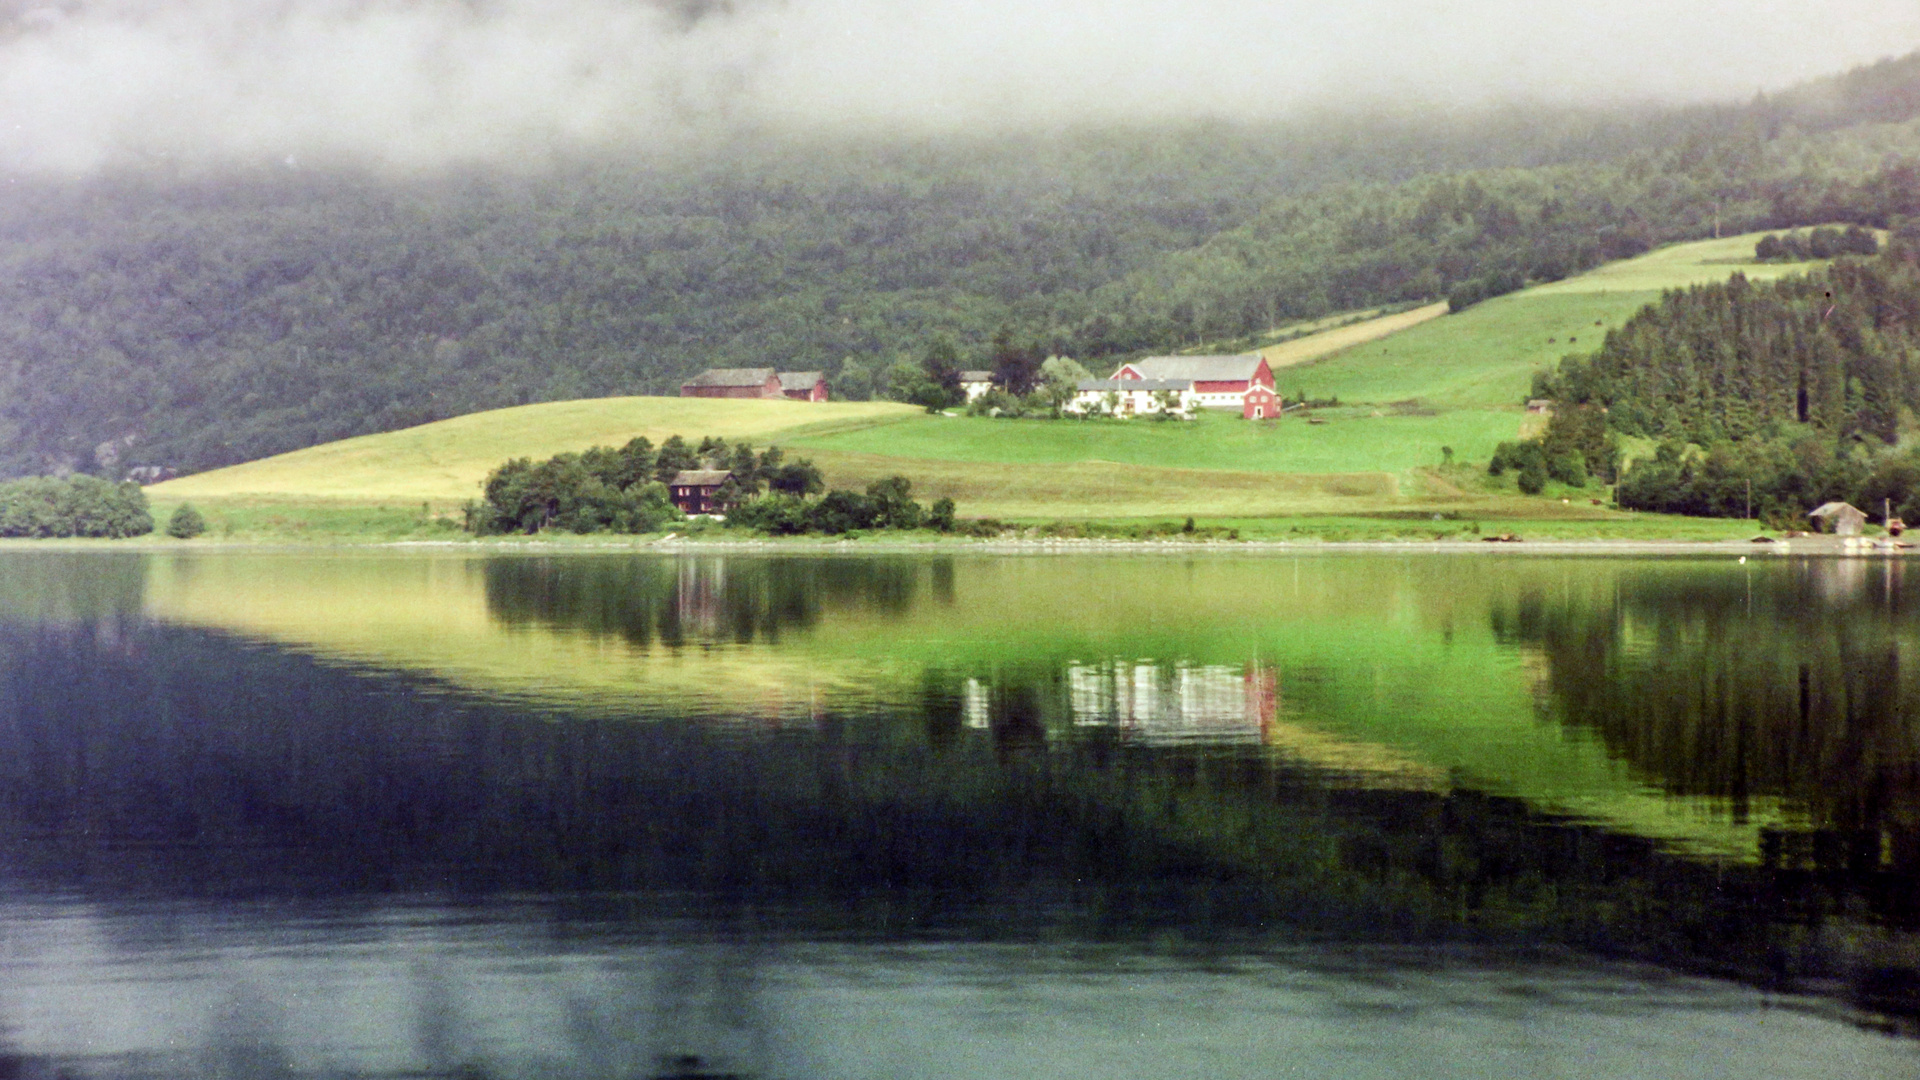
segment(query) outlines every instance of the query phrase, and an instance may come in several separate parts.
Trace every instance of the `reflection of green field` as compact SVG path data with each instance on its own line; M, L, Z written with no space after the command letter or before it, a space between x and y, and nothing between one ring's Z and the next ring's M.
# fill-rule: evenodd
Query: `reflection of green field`
M1540 720L1536 705L1544 658L1494 639L1489 606L1524 593L1598 580L1641 564L1624 561L1418 556L963 558L951 561L951 602L932 584L933 560L921 564L909 604L891 613L855 604L824 608L814 625L741 645L714 634L675 648L567 627L565 611L544 622L504 623L488 608L484 559L470 556L247 556L152 559L146 592L148 611L163 619L231 631L354 662L429 673L459 686L616 715L708 715L795 721L825 709L913 708L928 678L1056 681L1068 662L1114 661L1271 666L1278 674L1283 705L1273 751L1344 772L1380 771L1382 783L1442 776L1700 850L1751 858L1760 826L1780 821L1779 807L1758 799L1747 824L1734 826L1705 799L1669 799L1610 757L1596 740ZM1067 726L1064 691L1051 682L1049 724ZM707 558L677 564L708 573L754 560ZM558 573L591 572L591 558L562 563Z
M802 653L755 645L705 643L695 648L641 647L565 628L509 625L491 616L486 599L482 559L464 555L424 556L302 553L159 557L150 562L144 603L150 613L168 621L208 627L293 646L326 658L425 673L461 687L610 715L712 712L719 706L775 718L807 711L813 698L848 688L858 676L872 677L870 665L846 664L827 670Z

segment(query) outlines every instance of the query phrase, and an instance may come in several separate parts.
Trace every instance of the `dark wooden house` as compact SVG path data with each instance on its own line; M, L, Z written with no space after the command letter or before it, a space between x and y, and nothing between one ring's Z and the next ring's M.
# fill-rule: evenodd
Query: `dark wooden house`
M731 477L731 472L726 470L685 470L676 474L668 483L670 499L677 508L688 514L723 513L727 508L719 498L720 489Z

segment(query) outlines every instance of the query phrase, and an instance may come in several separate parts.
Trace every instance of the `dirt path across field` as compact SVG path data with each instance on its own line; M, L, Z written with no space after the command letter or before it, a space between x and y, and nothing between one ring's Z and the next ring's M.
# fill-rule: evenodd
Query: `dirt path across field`
M1353 346L1370 342L1446 314L1449 305L1443 301L1388 316L1384 316L1309 335L1259 350L1273 370L1310 361Z

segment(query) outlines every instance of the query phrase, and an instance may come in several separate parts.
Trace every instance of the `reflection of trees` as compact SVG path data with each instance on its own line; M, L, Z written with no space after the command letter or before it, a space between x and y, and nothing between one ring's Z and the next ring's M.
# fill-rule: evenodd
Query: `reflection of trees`
M784 630L805 630L829 611L873 611L882 615L904 615L919 598L922 574L930 572L936 585L953 577L949 559L742 559L697 555L680 559L567 557L552 559L493 559L486 564L487 610L504 623L535 623L617 636L640 646L657 642L669 647L698 642L776 642Z
M0 621L47 623L89 623L139 612L143 603L147 556L131 553L28 551L6 553L0 560Z
M11 879L50 881L88 893L215 897L420 892L617 896L682 894L704 911L842 929L962 928L1016 934L1064 917L1108 931L1176 926L1205 933L1288 925L1403 938L1510 932L1517 940L1592 943L1651 959L1700 959L1725 969L1775 974L1786 963L1826 964L1773 922L1781 911L1828 904L1819 892L1751 870L1694 865L1590 826L1535 821L1521 806L1462 792L1342 791L1304 782L1270 756L1113 738L1047 739L1070 699L1059 664L996 684L989 732L968 731L957 676L926 681L927 740L898 717L823 716L818 732L753 737L704 733L694 725L535 716L438 693L435 687L361 675L199 631L133 625L137 649L91 639L85 627L48 634L0 628L0 862ZM273 1044L258 1025L235 1022L228 1058L272 1066ZM419 1039L428 1050L455 1042L427 1016Z
M923 573L951 586L951 560L776 558L731 559L710 556L667 559L649 557L497 559L484 564L488 610L504 623L534 623L621 637L637 645L777 641L783 632L814 626L826 611L849 610L901 616L917 603Z
M1881 829L1912 838L1920 827L1920 638L1914 631L1914 598L1902 594L1898 564L1827 560L1772 567L1750 575L1680 568L1637 577L1622 574L1605 595L1527 592L1491 613L1496 633L1541 648L1548 660L1546 685L1557 717L1598 733L1613 754L1632 763L1671 792L1724 798L1732 814L1742 818L1756 796L1784 798L1819 829L1869 833L1838 858L1881 862ZM1920 867L1920 853L1895 840L1894 858Z

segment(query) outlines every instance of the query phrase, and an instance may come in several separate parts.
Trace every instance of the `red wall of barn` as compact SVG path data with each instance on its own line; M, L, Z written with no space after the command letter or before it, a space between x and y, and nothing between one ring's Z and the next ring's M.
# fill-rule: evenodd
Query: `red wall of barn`
M1247 389L1248 383L1243 380L1222 380L1220 381L1196 381L1193 386L1196 393L1238 393Z
M1278 396L1262 387L1255 387L1250 389L1243 399L1243 419L1261 419L1277 417L1280 409Z

